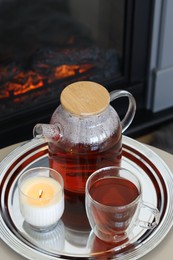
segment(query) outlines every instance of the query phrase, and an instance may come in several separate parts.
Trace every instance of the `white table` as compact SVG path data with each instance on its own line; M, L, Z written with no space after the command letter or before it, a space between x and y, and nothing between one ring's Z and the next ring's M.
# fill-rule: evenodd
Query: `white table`
M173 227L169 232L165 238L157 247L147 254L140 259L144 260L171 260L173 259ZM13 250L1 240L0 243L0 259L9 260L24 260L25 258L20 255ZM173 155L159 149L149 146L151 150L152 149L155 152L164 160L167 165L171 170L173 173ZM15 148L21 144L16 144L2 149L0 149L0 161Z

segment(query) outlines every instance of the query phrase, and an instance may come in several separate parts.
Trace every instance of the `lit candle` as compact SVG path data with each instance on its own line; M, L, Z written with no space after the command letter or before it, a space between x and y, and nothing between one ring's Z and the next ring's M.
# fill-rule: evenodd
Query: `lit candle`
M64 201L63 184L57 181L58 174L56 171L56 179L50 177L50 173L51 169L42 167L40 168L35 168L28 171L24 173L19 180L19 193L20 209L23 216L26 222L30 224L34 229L44 230L49 229L55 225L61 217L63 213L64 209ZM45 175L40 173L46 169L49 174ZM61 180L62 182L62 177L60 176ZM39 174L36 172L39 171Z

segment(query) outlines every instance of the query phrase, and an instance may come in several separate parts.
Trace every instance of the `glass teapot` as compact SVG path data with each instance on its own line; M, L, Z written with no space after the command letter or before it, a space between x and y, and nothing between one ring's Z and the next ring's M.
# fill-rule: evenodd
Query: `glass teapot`
M122 134L130 124L134 117L136 109L136 103L134 98L128 91L122 90L115 90L110 93L101 85L97 83L89 81L80 81L68 85L62 92L60 98L60 104L51 117L50 124L37 124L32 131L35 138L44 138L48 142L49 160L50 167L56 169L62 176L64 180L64 185L66 202L65 211L65 220L69 228L75 228L79 229L84 228L86 220L83 216L82 221L78 217L86 214L84 202L85 184L87 179L91 173L100 168L107 166L120 166L122 153ZM121 122L116 110L110 104L110 102L121 97L127 97L129 101L129 105L126 114ZM74 217L71 215L74 211Z

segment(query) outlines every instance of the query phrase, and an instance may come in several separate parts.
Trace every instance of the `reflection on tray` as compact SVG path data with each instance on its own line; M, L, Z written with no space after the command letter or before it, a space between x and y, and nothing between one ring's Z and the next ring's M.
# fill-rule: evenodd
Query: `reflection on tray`
M32 229L29 224L24 221L23 224L23 228L28 236L28 239L32 241L30 242L37 243L40 248L46 249L50 249L58 251L62 251L64 249L65 241L65 228L63 223L60 219L58 223L54 229L48 232L38 232Z
M62 220L59 220L57 226L52 230L48 232L39 232L32 229L28 223L24 221L22 226L24 231L26 232L25 235L29 241L38 246L38 248L46 250L47 252L51 251L58 252L68 252L69 245L72 248L70 249L75 251L78 248L79 251L84 251L91 255L103 254L105 253L106 255L111 254L111 249L117 252L117 254L121 252L130 245L128 238L118 243L110 243L103 241L96 237L92 230L90 231L77 231L68 229L64 224Z
M78 247L86 247L88 239L90 232L91 231L81 232L83 231L79 232L81 231L70 230L70 229L66 227L65 232L65 237L68 242L72 245Z
M123 252L128 248L133 247L133 244L131 244L131 241L127 238L119 242L106 242L102 240L101 240L97 237L95 235L93 231L91 231L88 239L87 246L90 250L91 255L97 255L102 253L102 257L104 253L107 257L111 255L112 253L112 251L114 255L116 251L116 255L117 255Z

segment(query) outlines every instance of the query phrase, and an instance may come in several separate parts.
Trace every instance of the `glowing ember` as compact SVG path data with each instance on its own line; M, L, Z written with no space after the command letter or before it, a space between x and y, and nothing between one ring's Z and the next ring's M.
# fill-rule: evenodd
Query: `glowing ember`
M78 73L83 73L87 71L92 68L93 68L93 66L89 64L85 64L81 65L62 65L56 68L55 67L54 74L57 79L60 79L76 75Z
M43 77L42 77L38 74L36 72L30 71L26 71L28 72L21 72L17 74L9 81L5 84L4 85L5 88L1 88L0 93L0 98L6 98L13 95L14 96L20 95L37 88L43 87L44 83L43 82Z
M39 75L32 71L28 72L22 72L15 76L14 78L14 82L12 82L8 83L8 89L9 91L13 91L14 96L18 95L23 94L31 90L36 89L42 87L43 87L44 83L43 82L43 78Z

